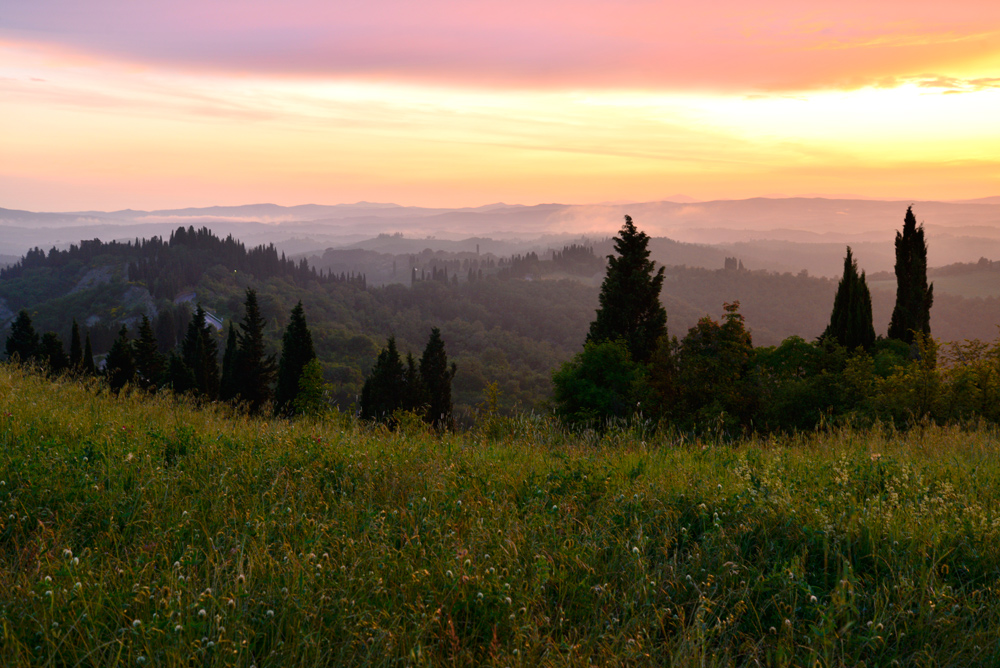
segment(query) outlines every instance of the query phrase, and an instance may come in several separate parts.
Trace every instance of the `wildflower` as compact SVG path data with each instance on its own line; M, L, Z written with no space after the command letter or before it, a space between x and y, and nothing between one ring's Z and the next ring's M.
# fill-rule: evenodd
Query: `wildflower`
M204 618L207 616L207 611L203 608L199 610L198 615L199 617Z
M269 609L270 610L267 610L266 614L269 618L274 616L274 611Z
M174 631L178 633L181 632L183 627L179 624L175 626Z
M810 603L815 604L819 601L815 595L811 595L813 596L810 596Z

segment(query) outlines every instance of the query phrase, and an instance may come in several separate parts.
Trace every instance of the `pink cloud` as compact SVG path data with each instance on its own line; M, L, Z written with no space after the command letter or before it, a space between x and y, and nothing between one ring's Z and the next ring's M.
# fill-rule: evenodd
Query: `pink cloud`
M278 3L255 0L178 0L171 2L35 0L9 3L0 17L0 37L21 41L47 42L125 60L175 68L256 74L402 80L493 87L633 87L762 91L836 86L849 88L924 72L947 72L950 67L1000 51L1000 3L892 1L826 0L805 3L798 0L719 0L703 3L638 0L502 0L425 0L419 3L401 0L294 0Z

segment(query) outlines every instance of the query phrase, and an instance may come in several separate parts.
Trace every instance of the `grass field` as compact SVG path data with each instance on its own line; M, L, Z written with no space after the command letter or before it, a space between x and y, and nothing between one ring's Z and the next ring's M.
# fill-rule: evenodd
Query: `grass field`
M0 663L5 666L301 666L388 665L963 666L1000 665L1000 468L997 432L927 427L907 432L844 430L734 444L684 441L625 428L573 436L540 418L483 420L477 431L438 438L413 425L394 433L365 428L343 418L294 422L254 420L159 399L113 398L70 382L53 383L0 365Z

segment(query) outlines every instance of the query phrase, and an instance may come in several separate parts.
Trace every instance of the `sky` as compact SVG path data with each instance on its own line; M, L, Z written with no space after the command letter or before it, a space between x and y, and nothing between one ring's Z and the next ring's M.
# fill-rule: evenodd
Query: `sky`
M1000 196L1000 1L782 0L683 2L640 0L422 0L170 0L5 0L0 24L0 207L41 211L145 209L272 202L284 205L368 201L451 207L507 203L653 201L681 194L702 200L781 195L837 195L916 200Z

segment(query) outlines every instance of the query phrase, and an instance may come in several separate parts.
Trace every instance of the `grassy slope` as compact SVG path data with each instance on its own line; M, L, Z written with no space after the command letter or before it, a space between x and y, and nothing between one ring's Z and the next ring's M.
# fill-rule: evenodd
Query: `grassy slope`
M0 365L0 664L7 665L332 665L585 665L589 662L636 665L874 665L985 665L999 662L1000 485L996 434L930 428L905 434L845 432L731 446L645 442L627 430L573 438L538 420L485 423L480 431L439 440L414 428L390 435L341 421L255 421L162 400L112 399L69 383L54 384Z

